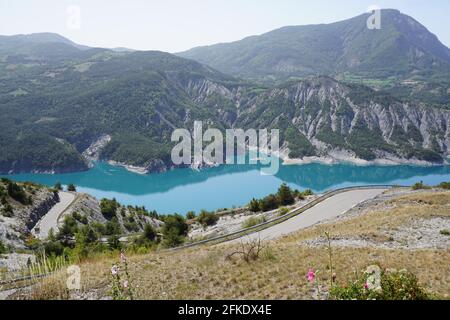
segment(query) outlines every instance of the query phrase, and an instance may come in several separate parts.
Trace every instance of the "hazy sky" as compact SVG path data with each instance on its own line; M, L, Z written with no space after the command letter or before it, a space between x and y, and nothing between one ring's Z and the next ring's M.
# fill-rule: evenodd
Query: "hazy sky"
M287 25L300 25L318 23L327 23L346 19L365 12L370 5L377 5L382 8L395 8L413 17L424 25L450 48L450 0L444 0L310 0L140 0L0 0L0 34L5 35L41 32L56 32L80 44L103 47L126 47L145 50L159 50L171 52L177 52L197 46L238 40L250 35L260 34ZM74 19L77 15L76 7L80 9L80 20Z

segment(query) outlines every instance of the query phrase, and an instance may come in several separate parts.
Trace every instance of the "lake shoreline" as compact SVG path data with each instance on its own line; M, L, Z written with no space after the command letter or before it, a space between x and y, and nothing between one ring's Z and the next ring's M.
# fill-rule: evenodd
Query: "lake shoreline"
M433 167L449 166L450 164L447 160L442 163L437 163L420 160L394 159L383 158L372 160L367 160L349 157L345 158L323 157L305 157L301 159L291 159L282 155L278 157L282 160L281 166L300 166L312 164L333 165L347 164L364 167L365 166L402 166ZM125 168L127 171L138 174L143 175L160 174L169 171L180 169L185 169L188 167L170 168L162 172L160 171L150 171L144 167L135 166L110 160L106 162L111 165ZM192 165L188 168L198 171L204 169L216 167L227 164L205 164L203 165Z

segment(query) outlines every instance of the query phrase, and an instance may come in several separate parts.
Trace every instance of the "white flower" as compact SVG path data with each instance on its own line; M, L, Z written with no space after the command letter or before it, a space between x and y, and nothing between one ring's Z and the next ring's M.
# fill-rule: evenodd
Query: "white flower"
M112 275L116 275L118 273L119 269L116 265L113 265L111 269L111 271Z

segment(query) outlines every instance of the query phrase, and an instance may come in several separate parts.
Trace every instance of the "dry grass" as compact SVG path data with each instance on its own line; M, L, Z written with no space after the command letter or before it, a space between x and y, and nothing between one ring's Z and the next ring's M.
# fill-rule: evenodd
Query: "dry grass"
M226 256L235 250L236 246L223 245L211 247L204 247L174 252L163 252L129 257L129 266L137 298L144 299L312 299L312 294L305 277L309 268L320 269L319 277L327 281L328 256L327 249L308 247L300 244L302 240L322 237L325 229L333 235L374 235L387 228L396 228L409 222L413 219L441 216L450 217L450 193L431 193L425 192L392 200L387 205L389 209L377 211L345 221L326 224L311 228L266 244L259 260L249 263L242 260L227 260ZM450 290L450 250L394 250L367 248L355 248L333 247L333 262L338 281L343 282L352 277L356 271L364 270L368 265L378 264L384 267L401 269L405 268L417 275L421 284L428 290L445 298L449 298ZM108 295L109 271L113 260L104 258L82 264L82 292L70 297L74 298L104 297ZM40 285L34 288L31 297L37 299L68 299L64 273L43 280Z

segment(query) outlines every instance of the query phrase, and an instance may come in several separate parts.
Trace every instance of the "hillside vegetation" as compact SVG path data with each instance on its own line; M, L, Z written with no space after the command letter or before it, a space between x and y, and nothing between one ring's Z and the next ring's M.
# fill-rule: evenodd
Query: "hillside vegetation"
M178 54L181 56L192 59L233 75L266 83L280 82L289 79L296 79L312 75L327 75L351 82L362 83L373 87L386 89L397 97L419 100L448 108L449 96L450 50L422 25L411 17L403 14L396 10L386 9L381 11L381 29L369 30L366 24L370 14L365 14L336 23L301 26L288 26L257 36L253 36L235 42L195 48Z
M56 34L37 34L0 37L0 172L69 172L87 170L90 164L82 152L95 145L97 158L140 168L144 172L159 172L175 168L169 155L173 145L170 138L175 127L193 130L193 121L204 121L204 128L280 129L283 158L327 157L339 160L357 159L418 163L442 163L448 154L450 143L450 111L446 110L449 104L450 50L415 20L394 10L383 10L381 30L368 30L366 26L367 14L344 21L326 25L288 27L233 43L194 49L178 56L156 51L118 51L80 46ZM233 75L227 75L211 67Z
M315 226L274 241L262 244L260 252L245 261L244 256L232 254L240 250L241 245L228 245L204 246L190 250L157 252L141 256L128 256L127 265L134 298L147 299L306 299L326 298L333 277L333 293L346 294L345 284L357 285L360 274L370 265L379 265L386 276L382 282L404 284L412 298L439 296L446 299L450 290L447 279L449 275L448 264L450 257L448 246L448 236L442 229L449 221L450 196L448 192L434 189L410 192L392 191L349 212L342 218ZM31 291L31 297L37 299L98 298L110 296L112 287L111 264L118 263L116 258L105 258L87 261L81 265L83 290L69 294L65 288L65 273L47 278ZM420 289L416 286L413 278L403 271L396 273L393 269L399 270L406 269L417 276ZM314 273L314 283L309 282L307 277ZM357 290L365 293L362 282ZM365 244L359 246L354 243L358 239ZM245 249L250 245L243 240ZM328 244L331 243L331 258Z

